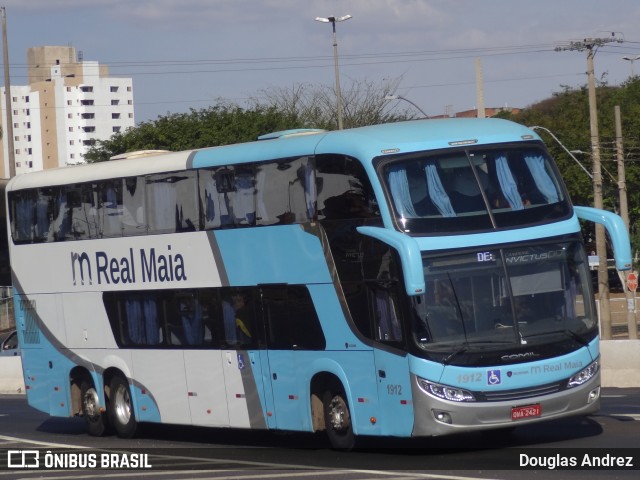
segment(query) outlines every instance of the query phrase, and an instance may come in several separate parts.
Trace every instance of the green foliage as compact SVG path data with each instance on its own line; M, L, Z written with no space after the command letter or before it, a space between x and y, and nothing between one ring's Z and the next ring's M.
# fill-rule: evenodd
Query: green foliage
M89 163L108 160L114 155L141 150L166 150L177 151L245 142L254 140L261 134L298 127L299 123L295 115L279 112L275 108L257 106L247 111L237 106L220 104L201 110L192 110L188 113L176 113L158 117L155 121L143 122L126 132L113 135L109 140L99 141L84 156Z
M612 87L602 83L596 90L602 172L604 205L606 209L619 213L620 209L617 179L617 157L614 106L619 105L621 111L622 137L625 165L625 175L633 252L640 250L640 232L636 226L640 216L640 144L640 77L634 76L618 87ZM564 87L550 98L524 109L519 114L511 115L510 119L528 126L541 126L551 131L569 151L577 150L585 153L574 153L574 157L579 161L591 172L592 168L590 124L587 85L575 89ZM574 203L578 205L593 205L593 190L592 181L571 156L546 132L539 130L540 134L557 163Z
M141 150L163 150L178 151L251 141L263 134L294 128L317 128L329 130L336 128L336 97L332 89L324 86L298 85L290 89L272 88L260 91L260 96L251 100L249 109L221 101L217 104L206 109L160 116L154 121L144 122L125 132L116 134L106 141L97 141L83 157L90 163L109 160L114 155ZM385 100L385 96L394 93L400 80L385 80L380 84L367 80L352 83L342 94L344 109L344 124L346 128L404 120L415 116L405 111L398 111Z

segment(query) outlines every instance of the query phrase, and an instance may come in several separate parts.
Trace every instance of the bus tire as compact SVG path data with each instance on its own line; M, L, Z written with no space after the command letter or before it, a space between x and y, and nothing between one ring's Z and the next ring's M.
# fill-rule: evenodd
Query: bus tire
M137 427L137 423L134 412L132 399L128 382L120 376L115 376L110 383L110 403L109 414L111 423L118 436L122 438L132 438L135 434Z
M86 422L89 435L98 437L106 434L108 430L108 417L105 410L100 411L100 398L95 386L91 380L86 379L82 380L80 389L81 393L81 404L82 414Z
M337 450L350 450L354 448L355 444L355 439L349 406L344 392L335 390L337 391L326 391L323 397L323 403L326 431L331 447Z

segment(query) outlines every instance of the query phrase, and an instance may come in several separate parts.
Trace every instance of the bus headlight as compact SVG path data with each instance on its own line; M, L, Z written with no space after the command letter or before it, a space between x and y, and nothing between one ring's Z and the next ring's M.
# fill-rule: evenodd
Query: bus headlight
M419 377L417 377L418 384L423 391L428 394L441 399L457 402L474 402L476 397L470 392L460 388L434 383Z
M596 360L584 369L579 372L571 377L568 382L567 388L572 388L581 385L585 383L595 376L599 370L599 362L600 361Z

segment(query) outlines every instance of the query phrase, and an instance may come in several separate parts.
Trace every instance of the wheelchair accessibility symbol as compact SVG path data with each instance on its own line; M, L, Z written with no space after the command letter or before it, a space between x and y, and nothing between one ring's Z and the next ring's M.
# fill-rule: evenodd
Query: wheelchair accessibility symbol
M499 370L491 370L487 371L487 381L488 385L497 385L501 383L501 371Z

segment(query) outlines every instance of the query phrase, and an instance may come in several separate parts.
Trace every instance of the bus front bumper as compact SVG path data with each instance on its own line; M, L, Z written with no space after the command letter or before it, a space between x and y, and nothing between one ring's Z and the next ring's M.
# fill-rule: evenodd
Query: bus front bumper
M595 413L600 407L600 372L580 386L547 395L509 401L481 402L456 402L444 400L425 393L417 384L416 377L412 374L412 390L414 402L414 426L412 436L438 436L473 431L507 428L572 416L581 416Z

